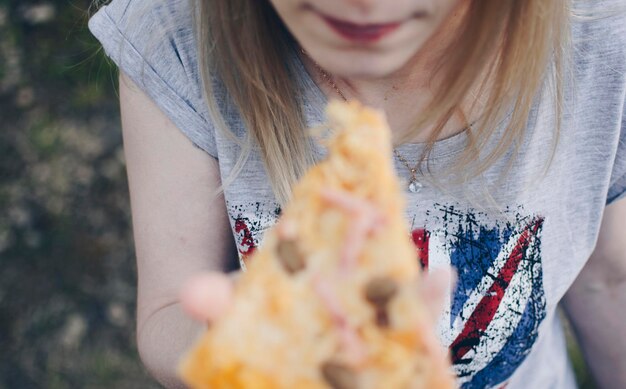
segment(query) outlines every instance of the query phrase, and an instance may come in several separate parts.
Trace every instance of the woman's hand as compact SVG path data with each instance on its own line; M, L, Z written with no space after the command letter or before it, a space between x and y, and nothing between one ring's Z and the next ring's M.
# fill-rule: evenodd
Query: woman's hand
M197 275L188 280L183 287L180 294L180 300L183 307L188 314L195 320L209 324L219 318L226 311L232 300L234 281L234 277L228 275L220 272L205 272Z
M418 295L425 302L429 312L434 325L449 303L445 297L450 295L451 288L454 288L456 281L456 272L451 268L435 270L431 273L423 273L418 288Z
M186 283L182 289L180 296L181 304L188 314L196 320L209 323L219 318L232 302L233 286L233 280L237 273L232 277L220 272L205 272L195 276ZM356 257L369 235L385 225L385 217L374 205L368 201L360 199L347 192L331 189L324 189L321 193L323 199L350 214L352 222L351 236L346 241L340 255L340 271L348 272L356 266ZM430 274L422 273L417 283L416 297L420 298L425 304L429 313L428 317L423 325L427 327L426 331L435 326L438 318L444 309L445 297L449 295L449 289L454 283L453 278L454 274L451 268L445 270L438 270ZM286 239L292 238L295 233L295 223L282 217L277 226L277 232L280 237Z
M197 275L188 280L182 289L180 295L181 304L187 313L196 320L210 324L221 316L232 302L233 288L236 276L229 275L219 272L206 272ZM430 321L427 325L434 326L437 319L444 309L446 304L445 297L450 286L454 284L455 273L450 270L438 270L430 274L422 274L417 292L417 296L422 299L428 308Z

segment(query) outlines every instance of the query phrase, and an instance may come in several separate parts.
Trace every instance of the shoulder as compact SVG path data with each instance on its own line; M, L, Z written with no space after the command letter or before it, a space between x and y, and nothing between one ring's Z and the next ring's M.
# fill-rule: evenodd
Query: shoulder
M107 55L118 67L124 73L157 104L160 109L198 146L213 156L217 156L215 141L214 125L208 112L203 96L190 0L114 0L101 8L89 19L89 29L100 42Z
M572 4L571 14L572 30L572 42L576 62L588 62L595 61L599 63L604 62L604 66L618 66L614 69L626 73L626 3L622 0L574 0Z
M586 179L590 179L588 172L604 172L597 177L604 177L603 186L607 186L606 203L610 203L626 194L626 3L622 0L574 0L572 11L572 79L568 112L569 120L569 141L575 148L576 154L585 165Z
M192 23L191 0L113 0L101 7L93 16L89 23L91 28L93 24L98 24L103 17L115 24L126 37L138 42L146 41L150 38L158 37L173 36L183 36L192 35Z
M120 62L140 58L146 65L160 74L169 74L167 80L171 87L179 91L194 92L187 89L199 80L198 73L195 40L189 0L114 0L102 8L89 20L89 28L102 44L108 56L121 66Z
M572 2L571 19L571 66L575 93L585 105L593 105L605 107L610 107L621 115L624 105L624 95L626 91L626 3L622 0L576 0ZM596 115L600 112L596 112L592 116Z

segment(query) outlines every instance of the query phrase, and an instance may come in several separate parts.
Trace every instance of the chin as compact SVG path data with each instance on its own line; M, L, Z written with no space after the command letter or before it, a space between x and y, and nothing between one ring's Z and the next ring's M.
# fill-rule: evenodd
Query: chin
M347 50L345 49L323 49L317 52L311 50L311 55L321 67L331 74L340 77L355 79L370 79L383 78L392 74L406 65L414 53L410 51L387 53L383 53L376 51L368 51L356 49Z

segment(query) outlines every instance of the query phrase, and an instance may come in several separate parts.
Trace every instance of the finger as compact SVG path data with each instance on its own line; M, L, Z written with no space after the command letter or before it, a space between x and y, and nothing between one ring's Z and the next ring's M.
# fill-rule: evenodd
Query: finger
M456 272L450 268L445 269L437 269L425 275L422 280L420 290L423 300L426 304L428 310L432 319L435 320L439 317L449 302L446 297L449 296L449 293L456 281Z
M296 223L292 220L285 217L282 217L277 224L277 228L276 230L278 234L279 238L287 240L291 239L295 239L297 236L297 227Z
M420 334L423 334L422 339L422 346L427 354L431 356L436 359L443 360L447 359L447 350L440 342L433 331L432 324L428 323L428 321L421 321L417 323L417 329Z
M180 293L180 301L185 311L194 319L203 322L211 322L222 316L230 304L232 299L233 289L233 281L225 274L217 272L207 272L194 276L185 283Z

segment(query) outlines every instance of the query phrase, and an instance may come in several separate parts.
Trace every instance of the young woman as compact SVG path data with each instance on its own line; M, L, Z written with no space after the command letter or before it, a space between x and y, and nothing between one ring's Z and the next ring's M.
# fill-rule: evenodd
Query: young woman
M121 70L120 97L138 267L138 344L143 361L156 378L169 387L181 386L174 373L178 359L207 325L190 319L182 310L179 291L189 277L206 272L231 270L261 243L263 231L276 221L293 182L325 152L307 137L303 129L323 122L323 109L328 99L355 99L385 111L394 134L397 173L406 181L410 230L428 272L453 266L459 276L456 284L422 293L444 290L445 307L435 326L441 343L448 349L462 388L571 388L576 386L568 360L558 306L562 306L570 318L594 377L603 388L626 387L626 245L626 17L622 1L514 0L187 0L149 1L114 0L91 17L89 27ZM226 277L212 272L208 286L187 289L186 304L203 319L215 318L228 302Z

